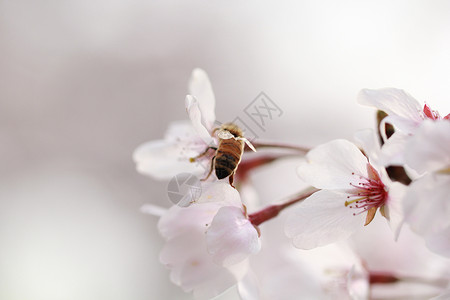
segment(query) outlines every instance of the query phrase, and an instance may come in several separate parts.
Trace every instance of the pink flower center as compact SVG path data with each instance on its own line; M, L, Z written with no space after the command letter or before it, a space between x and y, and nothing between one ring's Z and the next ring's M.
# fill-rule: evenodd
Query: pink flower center
M346 198L350 200L345 201L345 206L350 208L359 210L359 212L352 214L354 215L363 213L373 208L377 208L381 207L385 204L388 197L387 189L384 184L381 180L379 174L368 162L367 167L368 173L368 177L359 176L360 181L356 184L350 183L350 185L355 188L351 190L351 194ZM356 175L353 172L352 175Z
M450 114L449 114L443 118L440 116L439 112L432 110L431 109L427 104L425 104L423 110L424 119L439 120L443 119L448 120L450 120Z

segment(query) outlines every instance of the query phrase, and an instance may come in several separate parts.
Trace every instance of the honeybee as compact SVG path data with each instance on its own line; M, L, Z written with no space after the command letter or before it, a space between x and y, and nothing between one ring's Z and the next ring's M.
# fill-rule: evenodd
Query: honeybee
M216 175L219 180L229 176L229 182L232 187L233 185L234 175L241 160L242 155L244 151L245 144L249 145L249 148L256 152L256 150L252 144L243 136L243 131L236 125L232 123L226 123L213 130L212 135L217 134L219 141L218 148L210 147L205 151L207 151L212 148L216 150L215 154L212 159L210 171L204 180L208 179L214 169Z

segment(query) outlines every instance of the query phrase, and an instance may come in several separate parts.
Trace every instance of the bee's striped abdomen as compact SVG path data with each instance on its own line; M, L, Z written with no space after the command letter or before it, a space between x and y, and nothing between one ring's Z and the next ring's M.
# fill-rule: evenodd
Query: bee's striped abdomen
M233 139L224 139L219 142L219 146L216 153L215 162L215 169L216 175L218 179L222 179L234 173L240 161L243 152L244 146L244 142L239 140Z

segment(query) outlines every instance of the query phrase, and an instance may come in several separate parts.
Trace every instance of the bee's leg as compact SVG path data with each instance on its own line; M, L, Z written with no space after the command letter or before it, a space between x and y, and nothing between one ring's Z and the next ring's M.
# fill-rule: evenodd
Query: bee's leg
M190 158L189 160L191 163L196 161L197 159L202 157L206 155L209 151L210 149L217 150L217 148L215 147L208 146L210 147L207 147L205 151L202 153L201 153L195 157Z
M234 171L229 177L229 182L232 187L235 188L234 184L233 186L234 176Z
M214 168L215 162L215 157L217 156L214 156L211 161L211 165L210 170L207 176L206 177L206 178L200 180L202 181L206 181L210 176Z

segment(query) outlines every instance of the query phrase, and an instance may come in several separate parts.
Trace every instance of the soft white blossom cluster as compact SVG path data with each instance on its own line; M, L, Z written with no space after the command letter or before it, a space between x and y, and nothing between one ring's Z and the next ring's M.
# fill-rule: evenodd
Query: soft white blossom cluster
M237 169L237 190L225 180L219 180L213 175L201 183L202 193L198 199L191 199L188 207L173 206L165 210L148 204L144 210L160 217L158 227L166 243L159 258L170 270L170 280L187 292L193 292L194 299L212 299L236 285L241 299L430 299L447 299L449 294L450 264L450 115L443 117L427 105L423 105L402 90L388 88L376 90L362 90L358 96L358 103L376 108L388 115L379 122L379 128L356 132L354 141L334 140L311 149L307 154L295 153L305 157L298 166L299 186L310 185L286 202L274 204L262 208L248 197L249 184ZM165 181L180 173L187 172L204 177L208 172L220 138L214 135L215 111L215 99L207 73L197 68L192 74L185 103L190 121L172 123L163 140L148 142L137 148L133 156L138 172ZM242 173L275 160L276 155L268 159L265 151L258 151L247 165L247 153L243 154L241 165ZM260 229L260 224L273 219L268 226ZM278 216L278 212L291 207L289 212ZM274 153L281 144L272 144Z

